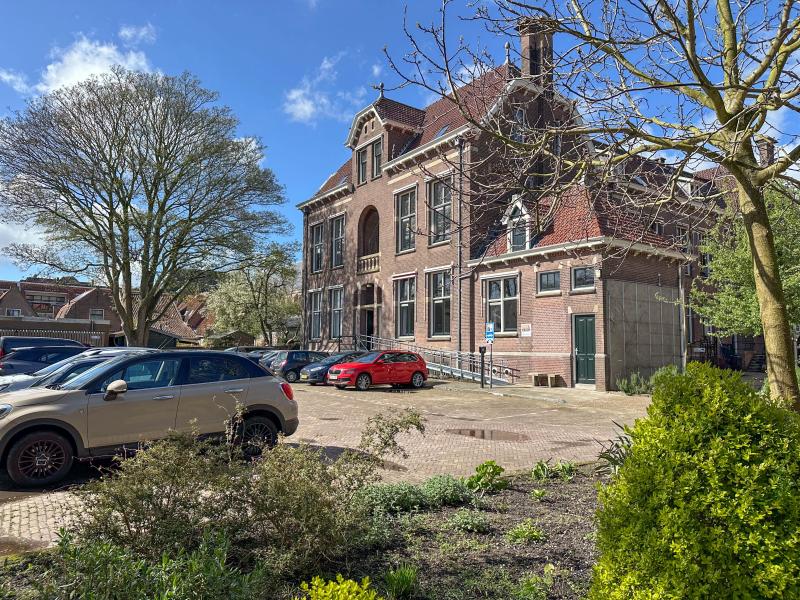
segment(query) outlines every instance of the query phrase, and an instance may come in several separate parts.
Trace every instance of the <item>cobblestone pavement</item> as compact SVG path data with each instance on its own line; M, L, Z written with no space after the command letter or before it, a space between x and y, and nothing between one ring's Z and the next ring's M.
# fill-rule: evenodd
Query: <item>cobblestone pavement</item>
M413 406L426 417L426 434L404 436L400 441L409 453L408 459L396 458L386 466L385 480L420 481L434 474L468 475L481 462L492 458L511 472L528 469L538 460L561 459L582 462L595 460L600 447L598 442L610 439L615 433L614 422L631 423L646 412L647 398L589 390L560 388L550 389L521 385L482 390L473 383L433 382L432 387L421 390L394 390L378 388L364 392L298 384L293 387L300 406L301 426L289 442L303 442L323 447L332 455L357 444L366 419L378 413ZM54 544L60 528L68 523L74 498L67 489L94 476L91 467L77 466L66 490L31 493L15 490L7 479L0 479L0 555Z

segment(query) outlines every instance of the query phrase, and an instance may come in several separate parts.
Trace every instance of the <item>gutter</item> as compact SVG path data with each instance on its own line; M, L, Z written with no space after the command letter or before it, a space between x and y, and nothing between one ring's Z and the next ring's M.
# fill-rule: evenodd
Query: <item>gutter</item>
M400 156L384 164L382 170L387 171L396 166L398 166L409 160L414 158L441 144L454 141L460 136L469 131L469 125L467 124L456 129L447 136L434 139L424 145L409 153Z

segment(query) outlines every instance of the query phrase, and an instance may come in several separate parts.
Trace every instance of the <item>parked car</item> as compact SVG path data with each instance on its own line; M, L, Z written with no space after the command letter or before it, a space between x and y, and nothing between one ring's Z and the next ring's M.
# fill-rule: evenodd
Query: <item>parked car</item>
M262 367L266 369L272 374L272 362L277 355L282 351L276 350L265 353L258 362Z
M249 358L257 363L266 353L276 352L273 348L259 348L246 353Z
M0 375L23 374L29 374L67 358L77 355L85 351L85 346L40 346L31 348L18 348L9 354L0 359Z
M414 352L398 351L373 351L351 361L334 365L328 371L328 382L333 384L339 389L343 389L349 385L353 385L357 390L364 391L373 385L390 384L395 387L406 385L416 388L421 388L428 377L427 365L422 357Z
M243 353L247 353L258 350L263 349L263 347L259 346L233 346L235 347L230 347L223 350L226 352Z
M115 358L84 372L55 389L36 387L0 396L0 463L14 482L22 486L41 486L57 482L67 475L75 458L109 455L121 449L164 437L172 430L210 435L224 433L226 422L240 404L245 409L239 435L246 451L255 453L265 445L275 445L279 433L291 436L300 424L291 386L271 376L259 366L244 358L211 351L181 350Z
M349 362L364 355L364 351L351 351L349 352L339 353L331 355L318 362L308 364L300 370L300 381L309 383L313 385L320 383L325 383L328 371L332 366L336 364Z
M291 383L297 381L300 375L300 370L307 365L313 363L318 362L328 356L329 353L304 350L291 350L287 351L280 351L273 359L269 370L276 376L282 377Z
M14 350L23 347L27 348L39 346L77 346L87 348L88 346L77 341L63 338L41 337L13 336L0 336L0 359Z
M5 393L37 386L43 386L58 385L64 383L73 377L92 367L122 355L138 354L152 352L157 352L157 350L145 348L94 348L62 360L30 374L0 376L0 393Z

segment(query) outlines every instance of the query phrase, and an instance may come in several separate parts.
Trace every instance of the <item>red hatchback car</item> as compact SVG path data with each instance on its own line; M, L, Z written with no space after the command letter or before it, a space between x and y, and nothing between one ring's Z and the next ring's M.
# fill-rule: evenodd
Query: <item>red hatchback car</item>
M394 387L402 385L409 385L415 388L421 388L428 377L427 365L422 357L414 352L396 351L377 351L371 352L351 362L333 365L328 372L327 381L342 390L349 385L353 385L358 390L362 391L368 389L371 385L390 384Z

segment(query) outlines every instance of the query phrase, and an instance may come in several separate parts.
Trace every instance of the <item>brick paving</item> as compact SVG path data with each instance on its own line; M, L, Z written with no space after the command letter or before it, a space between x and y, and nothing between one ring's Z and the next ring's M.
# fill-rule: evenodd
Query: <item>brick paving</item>
M510 472L529 469L537 460L560 459L582 462L594 461L600 448L598 441L608 440L616 434L613 422L630 423L645 413L647 398L577 389L558 388L552 389L521 385L482 390L473 383L435 382L433 387L418 391L378 388L361 393L350 390L341 391L328 387L295 385L295 394L300 406L301 426L289 442L303 442L323 447L332 454L358 443L360 432L367 418L378 413L413 406L426 417L426 434L404 436L400 441L409 453L408 458L392 458L384 475L385 480L420 481L434 474L445 473L461 476L471 473L480 462L493 458ZM54 544L60 528L68 524L75 500L69 491L31 493L15 491L6 478L0 481L0 554ZM79 467L77 481L85 480L87 469Z

